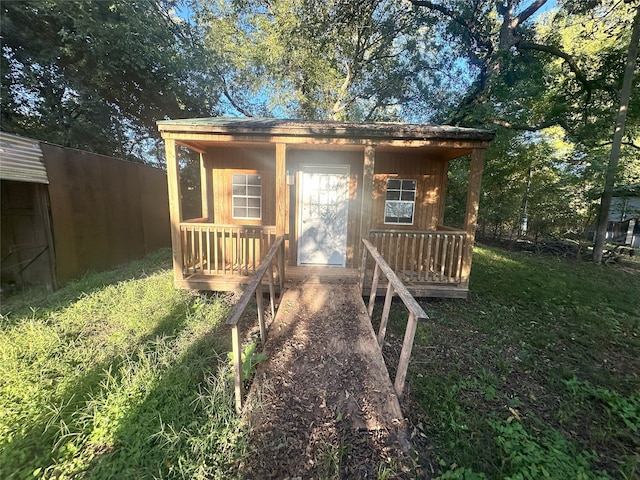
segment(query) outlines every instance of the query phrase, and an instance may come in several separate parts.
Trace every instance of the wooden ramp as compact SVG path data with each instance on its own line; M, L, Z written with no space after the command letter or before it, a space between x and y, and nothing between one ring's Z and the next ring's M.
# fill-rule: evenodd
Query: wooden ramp
M248 397L246 417L250 423L249 460L241 469L248 478L351 478L376 478L380 470L389 467L399 473L401 458L408 450L405 422L358 287L352 275L341 280L332 275L332 282L327 283L319 272L298 277L287 285L276 316L270 327L265 349L268 357L259 367Z

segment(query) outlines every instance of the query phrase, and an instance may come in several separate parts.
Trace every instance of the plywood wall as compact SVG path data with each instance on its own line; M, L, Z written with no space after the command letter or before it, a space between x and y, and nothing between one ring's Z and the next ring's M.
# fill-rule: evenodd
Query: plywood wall
M161 247L171 246L166 173L153 167L52 145L41 144L50 181L49 190L58 282L65 282L82 274L88 270L106 269L143 256Z

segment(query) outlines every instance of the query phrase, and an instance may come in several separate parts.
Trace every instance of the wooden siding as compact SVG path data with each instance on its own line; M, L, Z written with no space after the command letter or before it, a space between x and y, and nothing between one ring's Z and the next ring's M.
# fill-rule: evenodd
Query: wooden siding
M372 212L371 229L416 230L434 230L443 221L447 179L448 161L431 158L426 152L399 150L397 151L384 151L376 152L372 205ZM384 214L387 180L392 178L413 179L417 180L416 203L414 217L414 223L410 225L389 225L384 223Z
M218 146L208 149L204 157L204 162L207 178L211 178L211 184L213 200L213 218L208 218L212 223L235 225L275 225L276 215L275 160L275 146L271 144L268 148L251 146L235 147L222 147ZM258 220L234 219L232 215L232 177L234 173L260 174L262 178L262 218Z

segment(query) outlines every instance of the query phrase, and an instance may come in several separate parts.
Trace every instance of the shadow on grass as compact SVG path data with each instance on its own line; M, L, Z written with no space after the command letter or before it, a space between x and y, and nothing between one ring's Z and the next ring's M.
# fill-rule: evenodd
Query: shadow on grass
M144 400L130 407L118 422L118 426L112 435L112 443L108 445L86 445L97 453L86 472L86 477L103 479L120 478L164 478L168 476L176 476L180 478L229 478L234 468L238 452L241 448L231 380L226 355L221 355L228 350L228 346L223 346L219 338L227 333L223 324L197 340L170 365L158 372L157 380L151 389L144 392Z
M156 338L175 334L184 327L188 305L178 304L160 320L152 332L142 337L124 352L96 365L73 380L52 402L48 402L50 412L41 412L37 421L19 433L12 436L8 442L0 446L0 478L24 478L32 475L32 471L25 471L35 464L44 471L53 464L56 458L74 453L74 442L87 433L85 419L78 418L78 413L89 403L95 400L106 389L106 385L119 382L123 373L123 368L127 362L135 361L141 350L147 346L153 347Z

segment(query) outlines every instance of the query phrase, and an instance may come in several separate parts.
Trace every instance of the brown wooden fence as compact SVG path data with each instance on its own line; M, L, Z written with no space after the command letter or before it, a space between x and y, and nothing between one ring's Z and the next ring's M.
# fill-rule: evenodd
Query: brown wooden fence
M73 149L42 143L41 146L49 179L48 192L50 200L51 218L55 250L55 259L58 282L63 283L80 275L89 270L101 270L124 263L171 244L166 173L162 170L149 166Z

